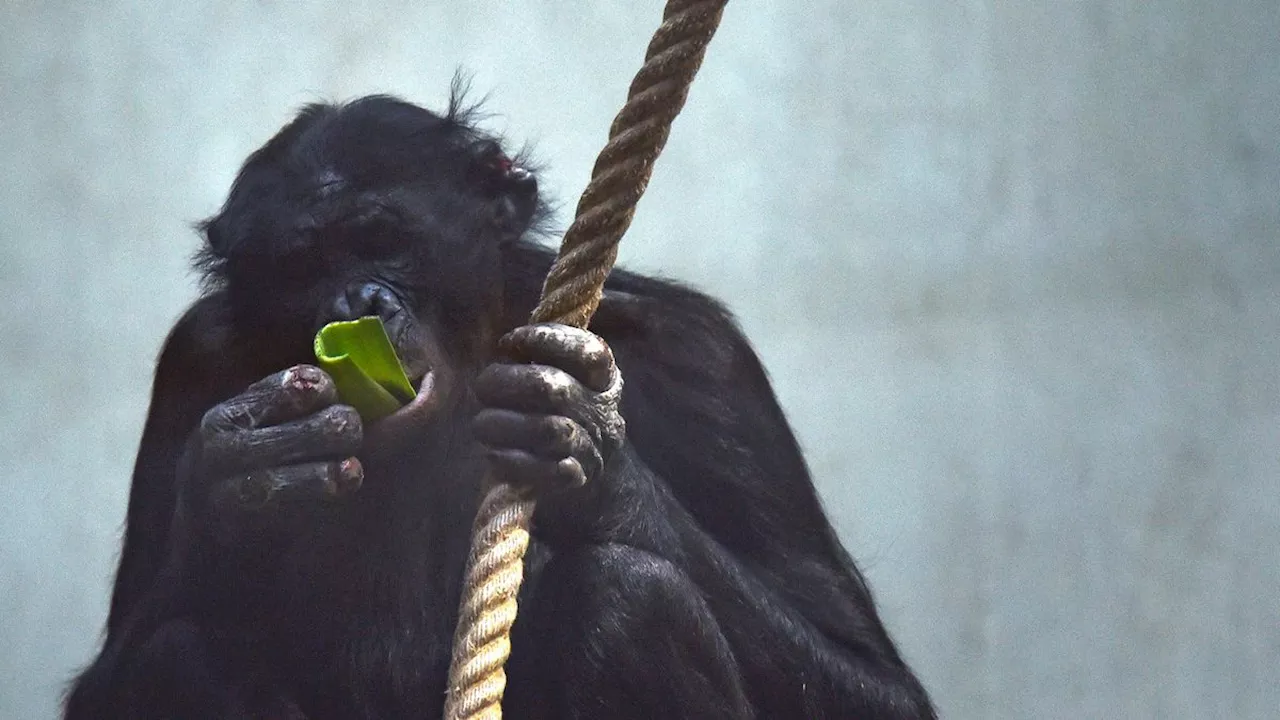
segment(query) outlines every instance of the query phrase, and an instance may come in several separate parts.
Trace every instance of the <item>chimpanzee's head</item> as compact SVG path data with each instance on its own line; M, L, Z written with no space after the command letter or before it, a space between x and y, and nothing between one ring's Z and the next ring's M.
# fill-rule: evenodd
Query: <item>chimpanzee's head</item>
M451 373L432 372L429 384L437 386L460 368L472 366L491 344L502 301L501 252L546 215L534 175L508 156L495 139L477 130L457 98L442 116L391 97L371 96L343 105L313 104L246 160L221 211L202 225L207 242L198 259L209 284L226 292L242 342L257 345L243 350L293 362L308 362L313 334L327 322L380 314L415 386L434 369L449 368Z

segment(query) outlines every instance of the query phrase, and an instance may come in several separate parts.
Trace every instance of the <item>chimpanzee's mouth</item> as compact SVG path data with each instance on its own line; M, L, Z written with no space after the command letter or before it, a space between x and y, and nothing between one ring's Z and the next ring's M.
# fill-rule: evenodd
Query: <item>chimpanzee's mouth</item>
M410 377L410 383L415 392L414 398L392 416L423 409L424 405L429 404L436 395L435 374L428 369L415 378Z
M430 372L428 368L428 371L417 374L416 377L413 375L407 375L410 383L415 393L421 392L423 381Z
M405 405L390 415L370 424L365 428L366 444L374 447L400 444L410 439L415 429L420 430L427 421L434 415L440 404L441 390L438 386L436 373L429 369L408 375L411 385L415 391L415 396Z
M412 440L411 433L421 432L440 406L445 384L437 368L447 367L425 327L418 323L399 298L387 287L374 283L368 283L351 288L343 295L334 311L321 319L322 324L356 316L375 316L380 318L388 340L414 394L397 411L364 425L366 447L399 445ZM403 401L403 385L392 392Z
M425 404L429 404L435 394L436 388L436 377L430 364L420 357L414 357L405 364L406 377L414 391L415 395L411 400L389 417L398 416L407 413L412 414L416 411L421 410Z

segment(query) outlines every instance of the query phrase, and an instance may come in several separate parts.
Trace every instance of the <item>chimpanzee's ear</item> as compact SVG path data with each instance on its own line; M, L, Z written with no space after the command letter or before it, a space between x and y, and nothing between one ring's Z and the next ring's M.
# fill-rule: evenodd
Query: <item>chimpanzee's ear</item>
M228 250L228 240L221 219L221 214L202 221L198 226L199 231L205 239L205 252L218 257L225 257Z
M535 174L530 170L518 164L505 154L496 143L483 142L478 145L472 173L472 179L489 202L489 213L504 242L517 240L529 227L539 207L538 183Z
M503 232L504 239L513 240L517 239L529 228L539 204L538 182L532 171L510 163L502 182L502 188L495 201L494 215L495 221Z
M202 275L205 282L215 282L223 277L229 261L229 251L227 234L224 227L225 223L218 214L197 224L195 228L205 240L192 256L194 268Z

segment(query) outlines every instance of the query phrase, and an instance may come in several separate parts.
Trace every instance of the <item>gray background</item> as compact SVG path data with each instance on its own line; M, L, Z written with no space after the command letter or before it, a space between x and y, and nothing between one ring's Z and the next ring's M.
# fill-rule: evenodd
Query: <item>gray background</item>
M890 626L948 718L1273 717L1280 700L1280 498L1280 245L1280 5L1275 0L1014 2L997 0L737 1L731 7L622 252L626 264L688 280L727 299L757 344L799 433L836 524L871 578ZM103 617L132 460L158 341L195 290L185 262L198 241L188 225L216 209L240 160L306 102L387 90L439 107L455 67L467 66L499 115L490 123L552 164L544 182L572 207L658 15L658 3L204 2L11 2L0 20L0 332L0 508L0 718L52 718L63 681L91 655Z

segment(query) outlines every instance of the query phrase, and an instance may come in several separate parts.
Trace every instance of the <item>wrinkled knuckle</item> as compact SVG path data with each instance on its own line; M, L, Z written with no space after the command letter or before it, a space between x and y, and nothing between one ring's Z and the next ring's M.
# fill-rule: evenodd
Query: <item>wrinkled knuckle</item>
M575 344L580 342L580 330L571 326L555 323L541 323L530 327L530 341L537 346L545 348L552 348Z
M574 382L572 378L562 371L548 370L539 373L539 390L546 398L556 405L560 405L570 400L573 396Z
M613 359L611 350L606 342L598 335L584 330L583 351L586 358L593 363L607 364L612 363Z
M495 421L496 410L489 408L482 408L471 418L471 426L474 433L480 434L491 428Z
M516 328L507 334L504 339L508 348L512 350L525 350L531 345L535 345L542 339L541 330L542 325L525 325Z
M327 374L316 366L301 364L290 367L280 374L280 386L290 389L306 390L323 382L328 378Z
M200 425L200 433L203 439L208 440L235 431L235 426L243 419L244 413L235 405L229 402L223 402L209 409L202 417Z
M222 405L215 405L203 414L199 427L199 433L202 439L207 439L219 430L224 418L225 411Z
M290 381L299 382L318 382L327 377L327 374L317 366L303 363L294 365L284 371L284 378L286 382Z
M520 335L521 328L516 328L502 335L498 340L497 347L500 353L505 353L510 351L516 344Z
M346 405L333 405L324 409L319 415L326 430L336 435L360 434L362 430L362 424L359 414L353 407Z
M282 374L281 387L292 394L304 397L318 396L334 388L333 380L326 372L313 365L299 364L288 369Z
M496 362L488 365L477 374L475 382L476 393L489 394L506 383L511 372L512 365L508 363Z
M581 431L571 419L560 416L553 416L548 418L543 422L540 434L547 452L563 457L571 455L579 444L578 438Z
M571 441L579 430L578 425L571 419L564 416L555 415L547 417L544 421L545 433L552 439L566 442Z

